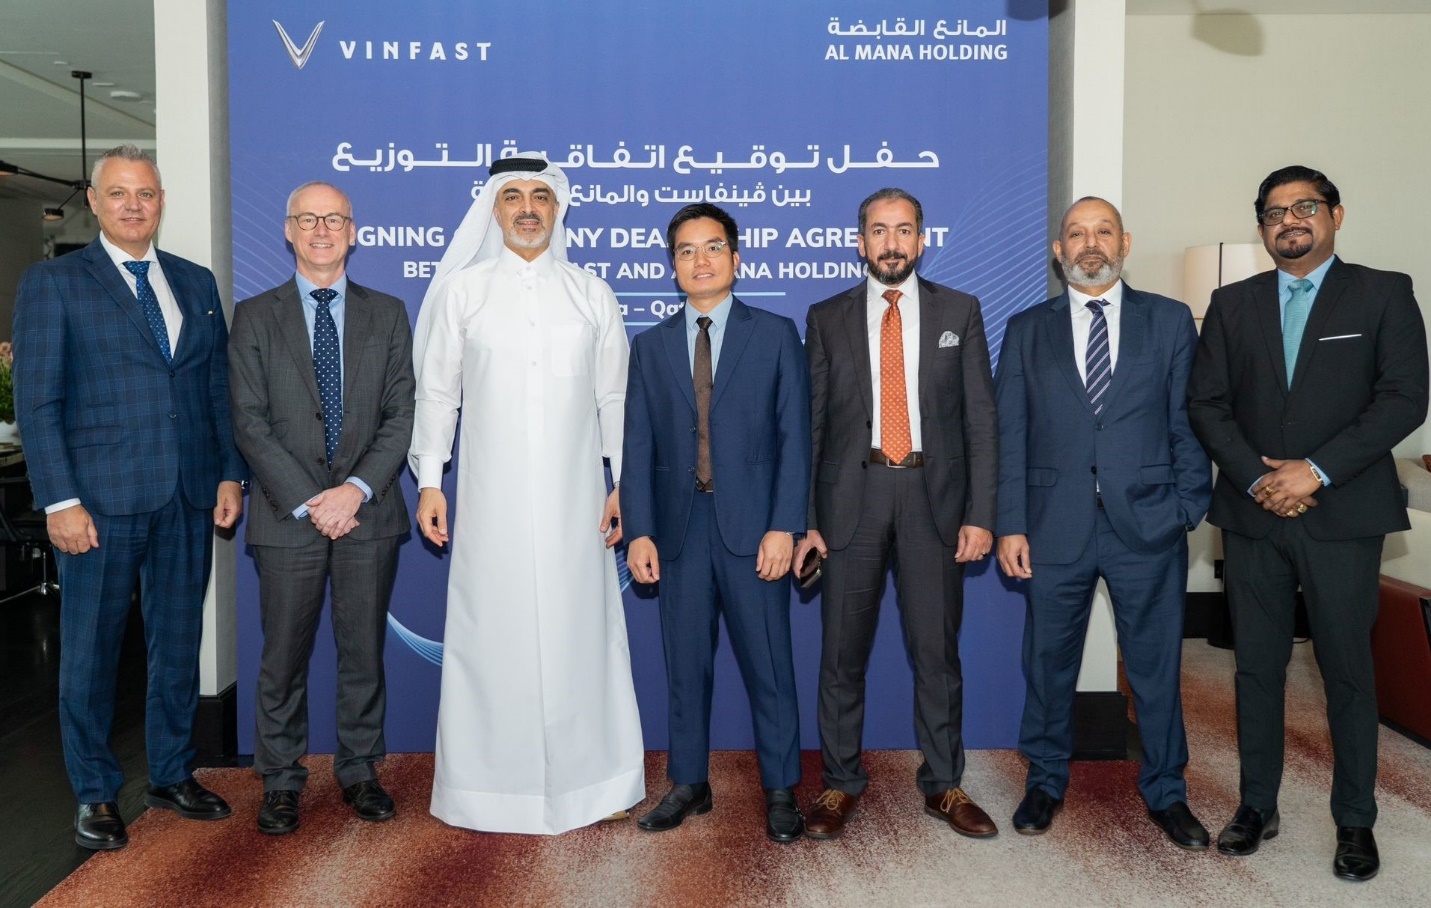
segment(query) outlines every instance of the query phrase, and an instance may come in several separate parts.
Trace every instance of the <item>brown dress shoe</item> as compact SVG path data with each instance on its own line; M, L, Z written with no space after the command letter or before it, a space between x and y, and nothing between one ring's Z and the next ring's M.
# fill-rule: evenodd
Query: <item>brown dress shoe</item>
M929 815L947 821L956 832L969 837L984 838L996 836L998 831L992 819L959 788L954 788L939 794L927 796L925 812Z
M819 839L833 839L841 835L845 826L855 814L858 800L858 796L832 789L825 789L813 803L806 819L805 832L807 837Z

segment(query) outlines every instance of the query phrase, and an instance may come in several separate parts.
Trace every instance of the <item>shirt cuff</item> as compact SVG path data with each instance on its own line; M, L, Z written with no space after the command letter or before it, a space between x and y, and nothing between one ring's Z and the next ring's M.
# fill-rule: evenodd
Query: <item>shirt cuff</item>
M1314 462L1307 458L1306 461L1310 466L1314 474L1319 480L1323 487L1329 487L1332 481L1329 475Z
M305 519L308 515L308 507L305 503L294 509L292 513L294 518L300 520Z
M430 455L417 455L418 466L417 475L419 489L426 488L441 488L443 460L440 456Z
M373 496L372 488L365 482L358 477L350 476L344 482L353 484L364 493L364 501L365 503L371 500Z
M46 506L44 510L47 515L52 514L57 512L80 504L80 498L71 498Z

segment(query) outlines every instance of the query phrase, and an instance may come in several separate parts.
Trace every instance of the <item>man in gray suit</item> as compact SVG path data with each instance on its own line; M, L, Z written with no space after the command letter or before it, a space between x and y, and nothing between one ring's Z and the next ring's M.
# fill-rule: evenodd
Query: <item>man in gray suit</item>
M830 839L841 834L869 780L861 762L866 670L872 646L886 569L893 563L903 635L915 675L915 726L924 761L916 776L928 813L967 837L996 836L996 824L963 792L962 677L958 651L964 565L990 553L998 468L998 431L987 343L977 298L921 279L914 270L924 247L921 205L907 191L888 187L869 196L859 209L859 252L868 264L868 280L809 309L806 338L812 390L813 478L807 535L794 556L798 567L813 548L825 557L822 606L823 638L818 707L826 787L807 817L807 836Z
M284 231L298 262L294 279L237 305L229 348L234 435L253 475L253 501L246 534L258 567L264 645L258 683L254 769L263 779L265 793L257 824L261 832L277 835L293 831L299 824L298 796L306 780L308 666L326 589L331 582L332 619L338 654L336 775L345 799L363 820L387 820L395 814L394 803L377 781L375 763L384 757L385 691L383 657L387 614L402 536L411 528L397 477L410 442L414 411L411 327L404 302L347 280L344 263L356 237L349 198L330 184L315 182L299 186L289 197Z

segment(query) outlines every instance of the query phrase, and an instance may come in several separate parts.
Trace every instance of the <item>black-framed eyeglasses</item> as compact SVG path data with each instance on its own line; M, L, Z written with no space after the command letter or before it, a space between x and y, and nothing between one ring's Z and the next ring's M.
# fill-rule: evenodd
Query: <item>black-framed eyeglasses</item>
M1291 206L1267 208L1257 218L1263 226L1274 226L1282 223L1286 215L1290 211L1299 219L1307 219L1315 216L1321 205L1327 204L1327 200L1317 199L1303 199L1295 201Z
M314 230L321 219L331 231L341 230L352 220L349 216L333 213L321 216L311 213L304 213L287 217L295 221L301 230L308 231Z
M712 258L720 256L728 247L728 243L722 240L696 245L683 245L675 250L674 257L679 260L684 261L692 260L699 251L704 253L707 257Z

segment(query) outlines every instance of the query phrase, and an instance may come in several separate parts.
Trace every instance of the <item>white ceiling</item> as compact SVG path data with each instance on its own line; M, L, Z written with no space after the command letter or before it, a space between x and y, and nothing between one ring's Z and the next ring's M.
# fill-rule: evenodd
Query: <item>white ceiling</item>
M1126 0L1128 15L1252 14L1261 15L1326 14L1412 14L1431 13L1431 0Z
M81 177L79 80L70 76L72 69L94 73L85 85L85 112L89 156L124 140L152 147L154 138L155 102L153 0L0 0L0 160L54 177L73 181ZM21 176L0 177L0 197L43 198L57 203L70 193L70 188ZM139 100L111 99L113 90L139 93Z

